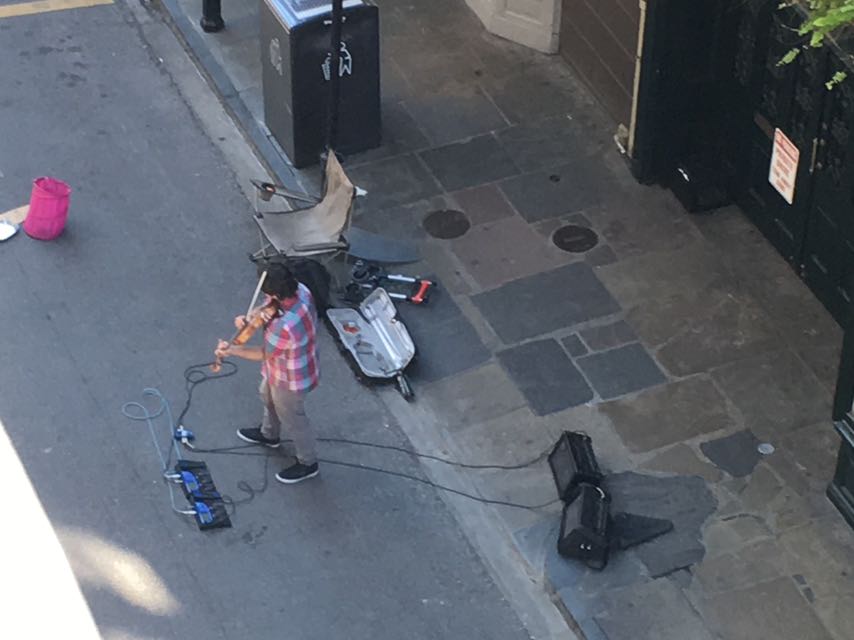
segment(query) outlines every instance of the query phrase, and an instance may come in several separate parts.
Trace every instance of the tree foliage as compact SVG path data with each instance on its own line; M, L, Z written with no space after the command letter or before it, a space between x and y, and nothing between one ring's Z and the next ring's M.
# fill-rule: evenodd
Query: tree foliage
M799 29L800 35L809 36L809 45L817 48L824 44L825 39L839 34L854 24L854 0L806 0L806 5L808 9L808 18Z
M789 0L779 5L782 9L798 3L807 9L807 18L798 30L798 34L808 39L804 46L817 47L823 46L827 38L839 37L850 31L854 25L854 0ZM781 60L781 64L788 64L796 58L802 49L793 47ZM846 78L846 73L838 72L826 83L829 89Z

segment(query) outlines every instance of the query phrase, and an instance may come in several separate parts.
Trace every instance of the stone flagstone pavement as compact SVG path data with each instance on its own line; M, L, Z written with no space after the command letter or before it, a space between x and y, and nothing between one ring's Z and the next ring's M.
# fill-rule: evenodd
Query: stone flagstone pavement
M561 59L542 55L488 35L462 0L380 1L382 32L383 147L347 158L344 165L354 182L370 192L359 204L355 224L391 236L421 240L425 259L407 271L438 277L443 291L426 307L400 309L421 353L412 376L420 402L432 408L460 457L479 463L516 463L548 448L565 428L591 434L617 509L674 520L674 532L613 557L605 572L592 572L556 556L557 514L503 509L500 514L527 563L544 575L587 640L743 640L847 640L854 625L854 535L824 496L838 444L828 416L842 332L775 251L734 207L691 218L665 190L636 184L610 139L614 127ZM165 5L250 135L283 178L317 189L317 169L295 172L269 151L274 148L263 125L256 3L225 3L226 32L205 36L195 25L200 5L194 0L165 0ZM472 476L484 495L533 504L555 498L546 464L519 471L477 472ZM461 238L435 239L423 230L423 218L438 210L463 211L471 226ZM566 253L552 243L552 233L567 223L593 230L599 243L584 253ZM756 446L771 442L775 453L762 457Z

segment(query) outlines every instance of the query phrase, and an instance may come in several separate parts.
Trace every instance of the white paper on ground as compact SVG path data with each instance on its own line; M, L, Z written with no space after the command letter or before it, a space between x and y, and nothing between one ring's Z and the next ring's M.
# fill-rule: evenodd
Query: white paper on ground
M18 225L14 225L5 221L0 221L0 241L4 241L10 238L16 234L18 230L19 226Z

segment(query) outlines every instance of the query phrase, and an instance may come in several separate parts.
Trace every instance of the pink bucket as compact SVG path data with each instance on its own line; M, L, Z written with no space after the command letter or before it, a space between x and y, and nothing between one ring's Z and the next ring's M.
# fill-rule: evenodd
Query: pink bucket
M27 216L23 223L24 231L31 237L42 240L52 240L62 233L66 224L71 188L65 183L57 179L49 177L41 177L34 180L29 207Z

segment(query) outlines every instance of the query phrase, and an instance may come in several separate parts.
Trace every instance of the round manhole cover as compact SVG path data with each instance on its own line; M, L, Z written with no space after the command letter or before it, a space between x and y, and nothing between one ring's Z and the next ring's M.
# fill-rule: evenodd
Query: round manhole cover
M569 224L561 227L556 230L552 237L553 243L563 251L575 253L583 253L595 247L598 243L598 235L592 230L582 226Z
M423 221L423 226L426 232L435 238L442 239L452 239L457 238L465 234L469 229L471 225L467 217L462 211L449 209L435 211L429 214Z

